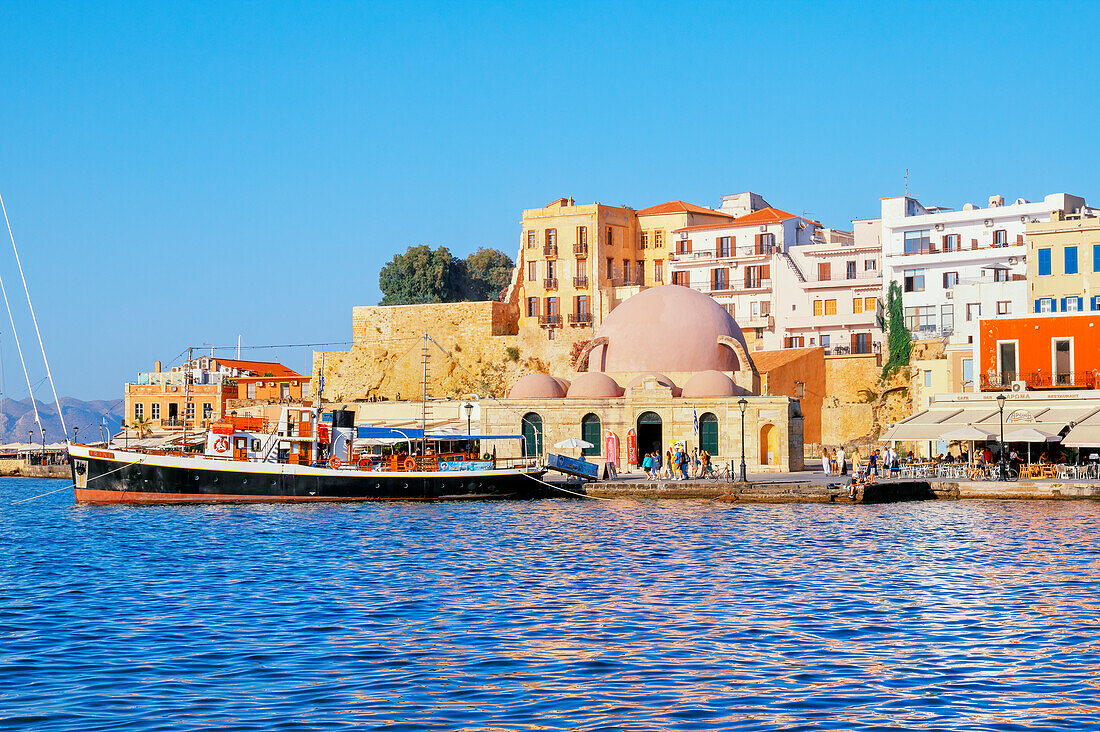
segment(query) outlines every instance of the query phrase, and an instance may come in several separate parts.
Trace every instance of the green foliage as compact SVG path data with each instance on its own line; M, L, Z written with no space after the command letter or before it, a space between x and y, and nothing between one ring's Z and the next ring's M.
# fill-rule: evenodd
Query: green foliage
M463 286L463 299L474 301L499 300L510 283L514 265L513 260L504 253L495 249L478 248L476 252L468 256L462 263L464 271Z
M513 263L509 257L499 250L480 248L464 260L456 259L446 247L431 248L425 245L408 247L404 254L397 254L379 272L379 285L383 295L380 305L392 305L489 300L496 300L510 281Z
M882 379L887 379L898 370L909 366L911 351L911 338L908 330L905 326L901 287L896 281L892 281L889 286L884 317L885 332L887 336L887 360L883 368Z
M506 348L506 352L507 358L511 361L515 362L519 360L520 352L517 347L512 346Z
M434 250L425 245L409 247L405 253L396 255L379 273L379 286L383 294L381 305L395 305L444 302L454 301L455 288L452 281L455 259L446 247L440 247Z

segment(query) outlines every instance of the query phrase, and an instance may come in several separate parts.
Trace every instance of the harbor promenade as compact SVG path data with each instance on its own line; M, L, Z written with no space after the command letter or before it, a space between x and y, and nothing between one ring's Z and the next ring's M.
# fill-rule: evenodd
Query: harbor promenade
M614 480L586 483L583 487L559 477L550 477L550 482L563 488L597 498L692 499L712 499L731 502L877 503L917 500L1001 499L1046 500L1100 499L1100 481L1082 480L1073 481L1032 479L1011 481L975 481L920 478L878 479L875 484L858 487L853 498L848 487L849 476L826 476L820 469L780 474L748 474L746 483L705 480L652 480L640 472L624 473Z

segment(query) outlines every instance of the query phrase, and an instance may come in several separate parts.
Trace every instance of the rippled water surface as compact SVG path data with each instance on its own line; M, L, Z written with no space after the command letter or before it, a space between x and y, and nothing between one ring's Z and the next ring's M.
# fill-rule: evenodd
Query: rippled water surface
M70 730L515 729L980 729L1100 729L1100 503L946 502L874 506L732 505L701 502L579 501L484 503L173 507L77 507L69 490L15 506L12 501L64 486L56 481L5 479L0 481L0 729Z

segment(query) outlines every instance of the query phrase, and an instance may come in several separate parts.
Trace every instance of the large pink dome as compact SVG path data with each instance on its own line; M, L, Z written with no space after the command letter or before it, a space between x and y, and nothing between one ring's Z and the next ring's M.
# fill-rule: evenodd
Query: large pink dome
M515 382L508 394L508 399L530 399L561 398L565 396L566 391L557 379L541 373L532 373L522 377Z
M686 398L721 397L729 397L737 395L740 391L729 376L718 371L709 370L694 374L683 387L682 396Z
M571 398L609 398L622 396L623 390L612 378L602 373L589 372L578 375L573 381L568 390L567 396Z
M594 347L589 357L589 370L620 373L654 372L665 373L706 371L738 371L750 368L749 364L741 364L733 348L718 341L723 336L736 340L744 350L748 352L742 332L728 312L711 297L688 287L676 285L664 285L646 289L624 301L605 318L595 338L606 338L608 343Z

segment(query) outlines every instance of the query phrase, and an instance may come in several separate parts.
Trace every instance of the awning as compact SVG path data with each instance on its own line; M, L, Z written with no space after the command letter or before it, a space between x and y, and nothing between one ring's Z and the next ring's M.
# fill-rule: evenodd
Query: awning
M948 439L945 434L967 425L999 435L1001 417L999 409L985 403L944 402L936 404L901 421L884 433L879 441L925 441ZM1048 406L1026 402L1010 402L1004 409L1004 428L1006 435L1012 430L1024 427L1030 427L1043 432L1057 434L1073 423L1080 423L1085 420L1094 421L1100 426L1100 406ZM1100 441L1081 443L1100 446Z
M940 438L943 433L959 425L955 420L965 414L967 410L954 407L946 409L926 409L903 420L892 427L881 437L879 441L913 441L936 440ZM965 424L966 420L961 423Z
M1066 436L1062 441L1063 445L1071 447L1096 447L1100 446L1100 415L1093 415L1074 427Z

